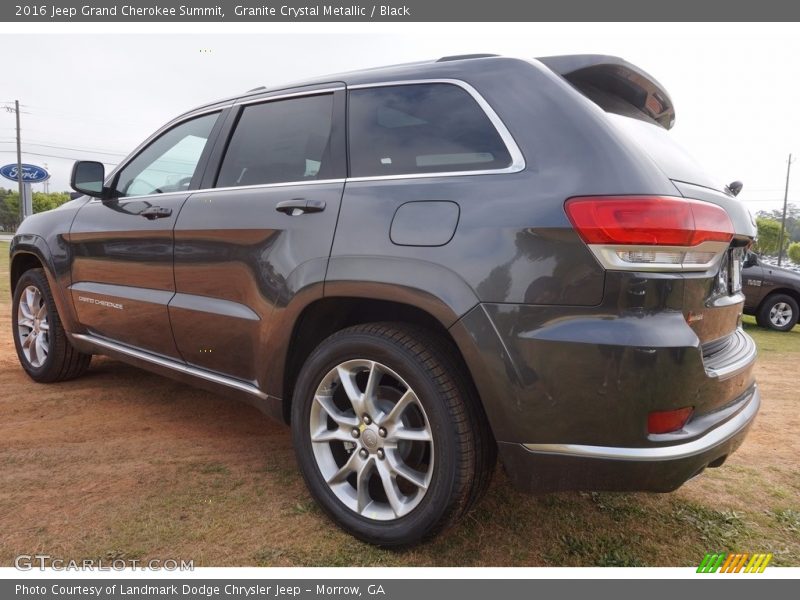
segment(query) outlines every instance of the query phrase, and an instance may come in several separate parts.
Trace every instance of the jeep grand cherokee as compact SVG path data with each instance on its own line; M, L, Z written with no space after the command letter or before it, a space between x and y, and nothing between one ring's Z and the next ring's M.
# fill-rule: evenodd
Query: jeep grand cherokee
M676 117L670 96L651 75L619 58L582 55L525 60L478 55L347 73L280 88L256 90L190 110L162 127L107 176L101 163L77 162L71 185L86 196L25 220L12 242L13 333L21 365L36 382L57 382L83 374L93 354L103 354L250 402L269 415L290 423L300 470L313 497L334 520L360 539L383 545L409 545L463 517L486 489L498 454L515 485L528 490L673 490L707 467L719 467L742 441L760 405L753 374L755 344L742 329L741 262L756 231L744 207L679 148L668 133Z

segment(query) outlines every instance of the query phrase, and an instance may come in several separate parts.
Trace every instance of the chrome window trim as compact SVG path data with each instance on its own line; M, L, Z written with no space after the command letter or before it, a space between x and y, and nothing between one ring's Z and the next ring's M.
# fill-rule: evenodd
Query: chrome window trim
M191 195L209 193L221 191L230 191L266 188L292 187L310 185L335 184L341 184L346 182L346 178L338 178L336 179L329 179L285 182L262 184L256 184L241 186L232 186L209 188L205 188L191 191Z
M520 172L526 168L526 163L523 155L511 133L491 106L474 87L462 80L447 78L435 78L431 79L423 79L388 81L353 85L347 87L348 91L353 90L407 85L444 84L454 85L464 90L473 98L489 120L503 142L512 159L511 166L497 169L450 171L399 174L356 177L349 177L346 182L374 181L437 177L445 177L513 173Z
M292 187L308 185L337 184L341 184L346 182L345 178L299 181L264 184L257 184L242 186L235 186L208 188L203 188L195 190L189 190L139 196L122 197L115 200L119 202L125 202L133 200L150 199L154 199L178 195L191 196L197 194L202 194L211 193L219 191L230 191L266 188ZM102 200L93 197L89 202L102 202Z
M311 90L306 90L295 92L291 92L269 96L256 98L240 99L233 103L233 107L246 106L256 104L266 103L277 100L307 96L320 95L332 93L346 90L345 86L338 86L334 87L329 87Z
M320 180L296 181L240 186L217 187L117 198L118 202L166 197L180 194L185 195L245 189L273 188L305 185L365 182L446 177L490 175L516 173L526 169L526 161L511 133L491 106L475 88L462 80L446 78L395 80L344 86L339 86L285 93L266 97L242 99L236 100L229 104L185 114L164 125L133 150L128 156L133 157L165 131L197 117L216 112L221 112L227 108L235 108L284 99L332 93L339 91L406 85L443 84L454 85L464 90L474 99L500 136L512 160L511 166L498 169L492 169L438 172L339 178ZM109 180L130 161L126 160L110 173ZM99 198L91 198L90 203L103 203Z

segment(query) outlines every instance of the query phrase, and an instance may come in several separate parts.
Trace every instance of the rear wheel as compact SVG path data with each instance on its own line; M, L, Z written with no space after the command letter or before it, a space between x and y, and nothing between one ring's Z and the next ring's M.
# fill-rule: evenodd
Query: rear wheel
M797 301L790 296L783 294L774 294L766 298L761 307L757 316L757 321L760 326L779 331L788 331L792 329L798 321L800 314Z
M15 345L20 363L29 376L37 382L46 383L72 379L84 373L89 365L92 355L79 352L68 341L59 317L47 279L42 269L33 269L24 273L20 278L15 288L12 307L12 326Z
M403 325L376 323L348 328L326 339L309 357L299 375L292 409L292 429L296 455L309 490L322 507L340 526L362 540L385 546L412 544L452 524L468 510L485 489L495 458L487 426L476 407L476 401L448 345L423 330Z

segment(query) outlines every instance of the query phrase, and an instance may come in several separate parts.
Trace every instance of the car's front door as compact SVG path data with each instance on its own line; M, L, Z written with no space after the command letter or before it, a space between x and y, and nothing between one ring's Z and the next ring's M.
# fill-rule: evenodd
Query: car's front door
M253 97L234 106L225 130L216 143L201 188L187 200L175 225L175 294L168 309L178 350L189 364L263 387L266 374L282 370L272 359L269 337L273 328L292 321L281 316L297 294L305 294L305 300L320 297L340 205L346 170L344 130L344 87L334 86Z
M216 111L183 121L160 134L116 173L112 179L112 200L90 200L78 212L68 235L73 259L71 273L71 295L80 322L91 334L148 352L181 360L171 331L167 306L175 291L173 271L173 228L183 205L190 194L193 178L201 176L198 168L221 112Z

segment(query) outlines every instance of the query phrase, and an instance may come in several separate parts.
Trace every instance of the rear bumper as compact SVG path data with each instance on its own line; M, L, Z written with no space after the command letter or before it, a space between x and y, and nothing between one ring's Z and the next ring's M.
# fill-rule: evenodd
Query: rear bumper
M740 446L759 409L760 399L758 388L754 385L734 404L736 411L717 426L691 441L644 447L619 447L570 444L500 443L500 456L511 480L518 488L530 491L595 490L668 492L673 490L708 467L718 467Z

